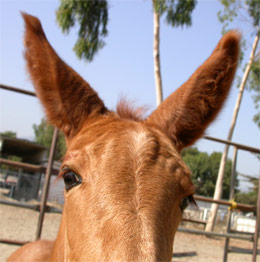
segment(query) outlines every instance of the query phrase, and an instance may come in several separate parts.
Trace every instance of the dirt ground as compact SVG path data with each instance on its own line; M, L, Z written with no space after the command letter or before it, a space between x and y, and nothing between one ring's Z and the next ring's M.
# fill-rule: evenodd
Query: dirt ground
M173 262L211 262L222 261L223 253L224 239L220 238L209 238L201 236L178 232L175 237L174 250L175 255L173 258ZM26 209L8 206L4 205L0 205L0 238L5 239L14 239L22 241L30 241L34 240L38 216L38 212ZM58 230L61 214L49 214L45 214L42 237L44 239L54 239ZM13 245L0 244L0 262L6 261L6 258L20 246ZM228 262L247 262L252 261L252 255L248 255L235 253L230 253L228 257ZM249 241L233 240L231 242L231 246L248 249L252 249L253 244ZM256 261L260 262L260 256L259 254ZM186 253L185 256L181 256L181 253ZM260 250L260 245L258 247Z

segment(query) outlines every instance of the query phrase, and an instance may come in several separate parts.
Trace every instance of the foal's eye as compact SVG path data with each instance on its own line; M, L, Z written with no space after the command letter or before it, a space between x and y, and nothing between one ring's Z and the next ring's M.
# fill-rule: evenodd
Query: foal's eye
M182 212L188 207L190 203L192 203L196 204L194 199L192 195L189 196L184 198L181 203L180 206L180 208Z
M77 185L81 184L82 180L82 178L78 175L72 171L70 170L66 171L63 175L63 179L65 184L65 188L67 191L71 189L73 187Z

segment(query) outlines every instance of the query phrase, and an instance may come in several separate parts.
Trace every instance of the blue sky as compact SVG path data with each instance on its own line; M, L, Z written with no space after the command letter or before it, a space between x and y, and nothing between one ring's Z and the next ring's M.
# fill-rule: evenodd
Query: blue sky
M63 35L56 22L55 11L59 5L59 1L55 0L16 1L10 0L0 0L0 83L30 90L34 90L25 69L25 63L23 57L23 22L19 12L23 11L36 16L40 19L49 41L60 56L94 87L109 108L114 109L118 100L122 95L135 101L137 105L148 105L152 112L156 105L154 86L153 61L153 23L151 0L109 1L109 22L108 26L109 34L105 40L107 45L100 51L91 64L78 60L72 49L77 37L76 30L72 30L69 35ZM162 18L161 29L161 58L164 98L166 97L185 81L210 54L220 38L222 26L217 18L217 12L222 8L218 1L209 0L207 1L199 1L192 17L192 28L173 28L167 25ZM32 124L38 124L43 116L43 111L37 99L0 90L0 131L11 130L17 132L18 137L30 139L34 138ZM259 130L252 120L252 116L256 113L250 93L246 91L243 98L242 106L232 141L260 148ZM207 131L208 135L220 138L226 139L233 112L234 106L238 92L237 88L233 87L225 107L215 122ZM260 165L255 156L247 152L239 151L238 160L238 172L254 175L259 174ZM200 150L209 152L222 151L224 146L220 144L202 139L196 144ZM244 22L240 21L233 25L245 34L250 35L250 29ZM249 37L249 47L253 41L253 37ZM249 50L245 54L245 58L249 59ZM237 73L241 75L241 69Z

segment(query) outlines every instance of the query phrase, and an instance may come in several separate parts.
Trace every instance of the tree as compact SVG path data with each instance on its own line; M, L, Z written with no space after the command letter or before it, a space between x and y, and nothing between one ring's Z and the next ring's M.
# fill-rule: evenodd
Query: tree
M259 88L260 82L259 78L260 74L260 49L257 53L257 42L259 41L260 27L260 1L252 0L245 0L241 1L235 0L220 0L224 6L224 11L218 13L219 20L223 23L223 33L227 31L227 29L230 25L236 19L241 21L249 26L249 31L255 36L255 40L253 45L251 54L250 58L252 57L246 65L244 75L248 77L245 78L245 83L242 81L240 86L247 87L247 89L253 92L252 98L255 104L256 109L258 110L257 114L253 118L254 122L260 127L259 111L260 103ZM248 42L244 37L243 42L243 49L247 48L246 47ZM241 50L241 59L244 55L244 50Z
M92 61L95 54L103 47L105 43L103 39L108 33L107 29L108 15L107 1L105 0L86 1L70 0L60 0L61 3L56 13L57 20L58 24L61 28L64 33L69 33L70 29L76 25L74 24L79 24L78 36L78 40L74 46L74 50L78 58L87 60L88 61Z
M79 26L78 35L78 39L74 47L76 54L80 59L84 59L91 62L93 60L94 56L105 44L104 39L108 33L107 29L108 17L108 5L106 0L83 1L73 0L62 0L56 14L58 23L64 33L69 33L70 29L75 26L76 22ZM196 0L153 0L154 28L154 69L156 88L157 106L163 101L162 86L159 45L160 41L160 19L163 14L166 14L166 22L173 27L184 26L191 26L191 14L197 2Z
M260 52L258 52L258 54L255 59L251 67L250 75L248 83L248 89L251 91L253 91L253 95L252 96L255 106L257 113L254 115L253 120L257 125L260 129Z
M192 180L196 188L196 194L197 194L209 197L213 197L218 171L219 164L221 159L221 153L217 152L213 152L210 156L207 152L200 152L196 147L189 147L191 148L184 149L181 154L184 161L191 170L191 174ZM232 161L229 159L225 168L224 184L223 189L223 199L229 199L230 183L231 175Z
M250 187L248 192L243 192L239 191L235 196L235 198L237 202L252 205L256 205L257 201L258 191L258 178L247 175L240 174L240 176L244 177L247 182L251 184L251 187Z
M16 138L17 136L16 132L10 131L5 131L0 133L0 137L1 137Z
M48 148L50 148L52 140L53 132L54 132L54 128L52 125L48 124L46 120L43 117L39 125L34 124L33 127L35 135L35 141L40 144L47 147ZM55 155L55 160L61 160L61 159L64 155L66 151L66 144L64 136L64 134L59 132Z
M253 43L251 52L249 60L246 65L243 77L239 86L239 92L235 106L233 115L230 127L228 134L227 139L231 141L236 123L242 99L244 90L249 76L250 71L252 67L256 66L255 62L256 54L255 56L260 35L260 27L259 29L260 21L260 1L248 0L241 1L239 0L220 0L224 7L223 11L218 14L220 21L224 24L223 31L225 32L231 22L232 23L235 19L247 20L250 23L252 28L255 33L255 38ZM229 149L229 145L226 145L223 153L219 169L218 178L216 183L216 187L214 195L214 199L217 200L221 198L222 192L222 187L225 167L228 153ZM212 204L211 209L211 214L208 220L205 230L208 231L212 231L214 226L214 222L216 217L218 206L217 204ZM257 83L254 79L255 71L250 79L252 83ZM252 89L255 89L257 85L256 86L252 85ZM256 117L256 120L260 117ZM255 99L258 101L260 99ZM259 97L259 93L257 96Z
M254 121L258 126L260 129L260 51L259 49L257 55L255 55L254 60L252 63L251 69L249 77L249 90L254 91L253 98L257 112L253 119ZM248 6L248 11L252 19L253 25L256 29L257 33L256 32L256 37L259 42L260 32L260 1L247 0Z
M166 14L166 22L173 27L184 26L191 26L192 21L191 19L191 15L196 5L197 1L195 0L153 0L153 10L154 32L154 66L155 84L156 94L157 106L161 103L163 99L161 70L160 61L160 19L163 14Z

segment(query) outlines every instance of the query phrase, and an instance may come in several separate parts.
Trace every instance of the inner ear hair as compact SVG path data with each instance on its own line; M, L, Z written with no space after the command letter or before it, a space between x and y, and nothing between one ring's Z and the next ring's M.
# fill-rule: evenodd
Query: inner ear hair
M27 62L27 67L38 97L42 103L49 121L63 131L67 137L72 137L79 131L84 121L88 119L107 113L108 111L103 102L89 84L60 58L49 43L42 28L40 21L35 17L22 13L25 23L25 58Z
M155 125L167 134L175 144L179 152L183 148L192 145L197 139L201 137L208 126L216 117L223 106L229 92L235 74L239 56L239 52L240 34L236 31L231 31L224 35L211 55L195 72L185 83L168 97L147 119L147 123Z

